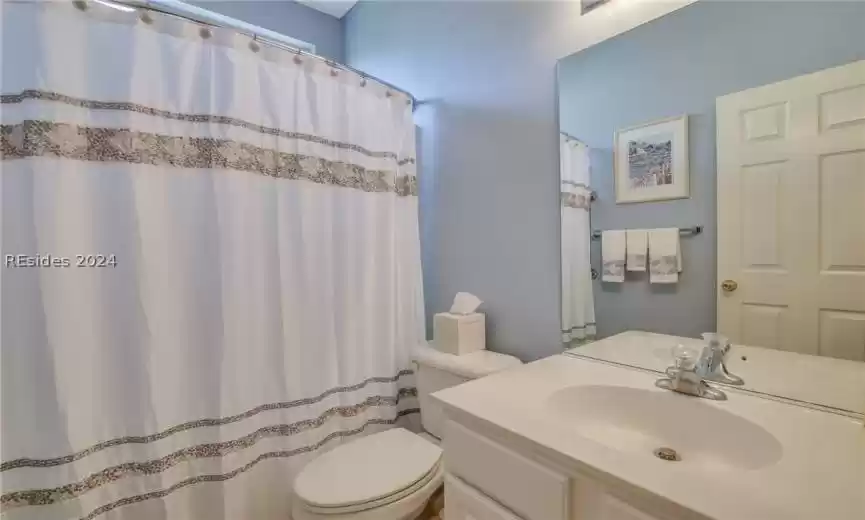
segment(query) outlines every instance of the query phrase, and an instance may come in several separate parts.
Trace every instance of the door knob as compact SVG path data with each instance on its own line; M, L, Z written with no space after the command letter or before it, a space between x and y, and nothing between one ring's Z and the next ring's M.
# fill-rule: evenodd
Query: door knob
M736 281L732 280L725 280L721 283L721 287L723 291L727 292L731 292L735 291L738 287L738 283Z

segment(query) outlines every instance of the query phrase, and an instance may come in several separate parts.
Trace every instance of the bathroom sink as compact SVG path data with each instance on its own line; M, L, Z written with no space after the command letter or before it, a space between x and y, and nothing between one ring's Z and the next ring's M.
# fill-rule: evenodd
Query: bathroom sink
M664 390L601 385L584 385L564 388L551 395L547 404L582 436L621 451L639 453L649 457L656 457L672 464L687 465L697 464L706 469L731 470L753 470L773 465L782 457L782 446L776 438L761 426L723 409L723 404L717 405L705 400Z

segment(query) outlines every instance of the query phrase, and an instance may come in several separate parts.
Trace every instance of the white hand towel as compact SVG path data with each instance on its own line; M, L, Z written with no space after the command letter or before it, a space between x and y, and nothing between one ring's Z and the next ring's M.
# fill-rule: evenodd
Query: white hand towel
M628 271L646 271L646 265L648 249L648 237L647 230L643 229L630 229L626 231L626 267Z
M602 281L619 283L624 282L624 278L626 247L626 236L624 230L610 230L602 232Z
M680 237L678 228L649 229L648 236L650 267L650 283L678 283L678 273L682 271L682 262L680 244Z

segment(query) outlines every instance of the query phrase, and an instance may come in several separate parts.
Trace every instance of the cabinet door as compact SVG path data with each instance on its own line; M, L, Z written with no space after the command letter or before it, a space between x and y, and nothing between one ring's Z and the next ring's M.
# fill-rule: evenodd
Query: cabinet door
M448 474L445 479L445 512L444 516L446 520L521 520L521 519L494 501L465 483L455 476Z

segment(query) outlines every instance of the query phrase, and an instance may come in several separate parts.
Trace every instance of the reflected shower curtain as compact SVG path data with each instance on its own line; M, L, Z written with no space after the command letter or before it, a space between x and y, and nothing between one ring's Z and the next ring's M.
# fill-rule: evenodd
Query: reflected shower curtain
M406 96L317 60L264 45L229 30L211 29L158 13L124 13L90 1L83 10L63 1L3 5L2 122L2 427L2 518L10 520L98 519L143 520L289 519L292 477L311 457L347 439L418 419L409 350L423 332L413 124Z
M589 148L584 144L562 135L560 139L561 197L562 288L562 331L564 343L583 342L595 336L595 324L590 257L590 221L589 214L591 201Z

